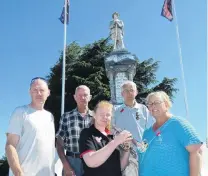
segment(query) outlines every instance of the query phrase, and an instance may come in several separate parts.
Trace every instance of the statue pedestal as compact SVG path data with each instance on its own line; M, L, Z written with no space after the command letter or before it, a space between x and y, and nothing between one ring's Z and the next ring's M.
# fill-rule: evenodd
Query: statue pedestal
M105 57L105 67L108 79L109 79L111 94L111 102L116 105L121 104L123 103L123 99L121 95L121 87L124 82L128 80L133 81L133 77L135 76L136 71L136 67L137 61L135 55L131 54L131 53L124 49L122 50L115 50Z

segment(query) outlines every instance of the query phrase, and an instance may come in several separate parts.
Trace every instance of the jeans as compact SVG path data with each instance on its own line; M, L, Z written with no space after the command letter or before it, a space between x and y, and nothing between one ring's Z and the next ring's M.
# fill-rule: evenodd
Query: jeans
M67 156L67 159L71 167L74 171L76 176L82 176L84 171L83 170L83 166L82 162L80 158L74 158L70 156ZM63 173L65 172L62 172L62 175L65 175Z

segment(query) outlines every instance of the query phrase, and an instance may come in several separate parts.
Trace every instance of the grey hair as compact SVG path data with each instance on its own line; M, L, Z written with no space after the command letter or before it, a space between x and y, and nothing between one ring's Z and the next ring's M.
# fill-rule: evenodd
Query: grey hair
M132 85L135 89L136 91L137 89L137 88L136 84L132 81L128 80L129 81L126 81L122 84L121 89L122 93L123 91L125 86L130 85Z
M84 89L89 91L89 95L90 94L90 90L89 87L88 87L85 85L81 85L77 87L76 87L75 91L75 95L79 89Z
M162 91L155 91L157 92L153 92L149 94L148 95L146 98L146 102L148 103L151 97L154 96L158 97L163 101L167 102L168 106L169 109L172 105L170 98L167 94L166 92Z

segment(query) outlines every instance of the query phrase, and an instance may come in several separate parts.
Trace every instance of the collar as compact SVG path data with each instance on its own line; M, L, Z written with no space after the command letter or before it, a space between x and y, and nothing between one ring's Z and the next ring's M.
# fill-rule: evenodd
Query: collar
M92 112L89 108L86 114L92 117L93 117L93 110ZM76 113L80 113L79 114L81 113L79 112L77 107L73 110L75 114Z
M106 136L97 129L96 129L94 124L93 123L90 127L90 128L92 131L93 132L97 135L102 135L106 137ZM108 137L110 135L111 137L111 134L110 129L109 131L106 127L105 131Z
M137 103L135 99L134 106L132 107L127 106L125 103L121 106L121 111L122 111L126 108L130 108L137 109L141 107L141 104Z

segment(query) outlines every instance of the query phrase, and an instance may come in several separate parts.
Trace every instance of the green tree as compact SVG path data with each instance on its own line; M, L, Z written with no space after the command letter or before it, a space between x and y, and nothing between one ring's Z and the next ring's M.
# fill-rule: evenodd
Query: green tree
M77 86L82 84L87 85L90 89L93 96L89 105L92 109L99 100L110 100L110 94L109 81L105 72L104 57L112 51L113 47L108 41L108 39L102 39L100 40L82 47L75 42L67 46L66 53L66 68L65 107L65 111L69 111L76 107L73 97L75 89ZM178 90L174 87L175 85L176 79L164 78L162 82L157 81L156 76L156 72L159 67L159 62L154 60L151 58L140 62L138 58L136 74L134 80L137 86L139 93L137 97L137 101L144 103L144 99L148 93L154 90L163 90L169 94L172 99L174 94ZM54 114L55 118L56 130L57 130L60 118L61 101L61 97L62 65L62 53L57 63L52 67L50 72L48 76L49 86L51 91L51 95L48 100L45 107Z

